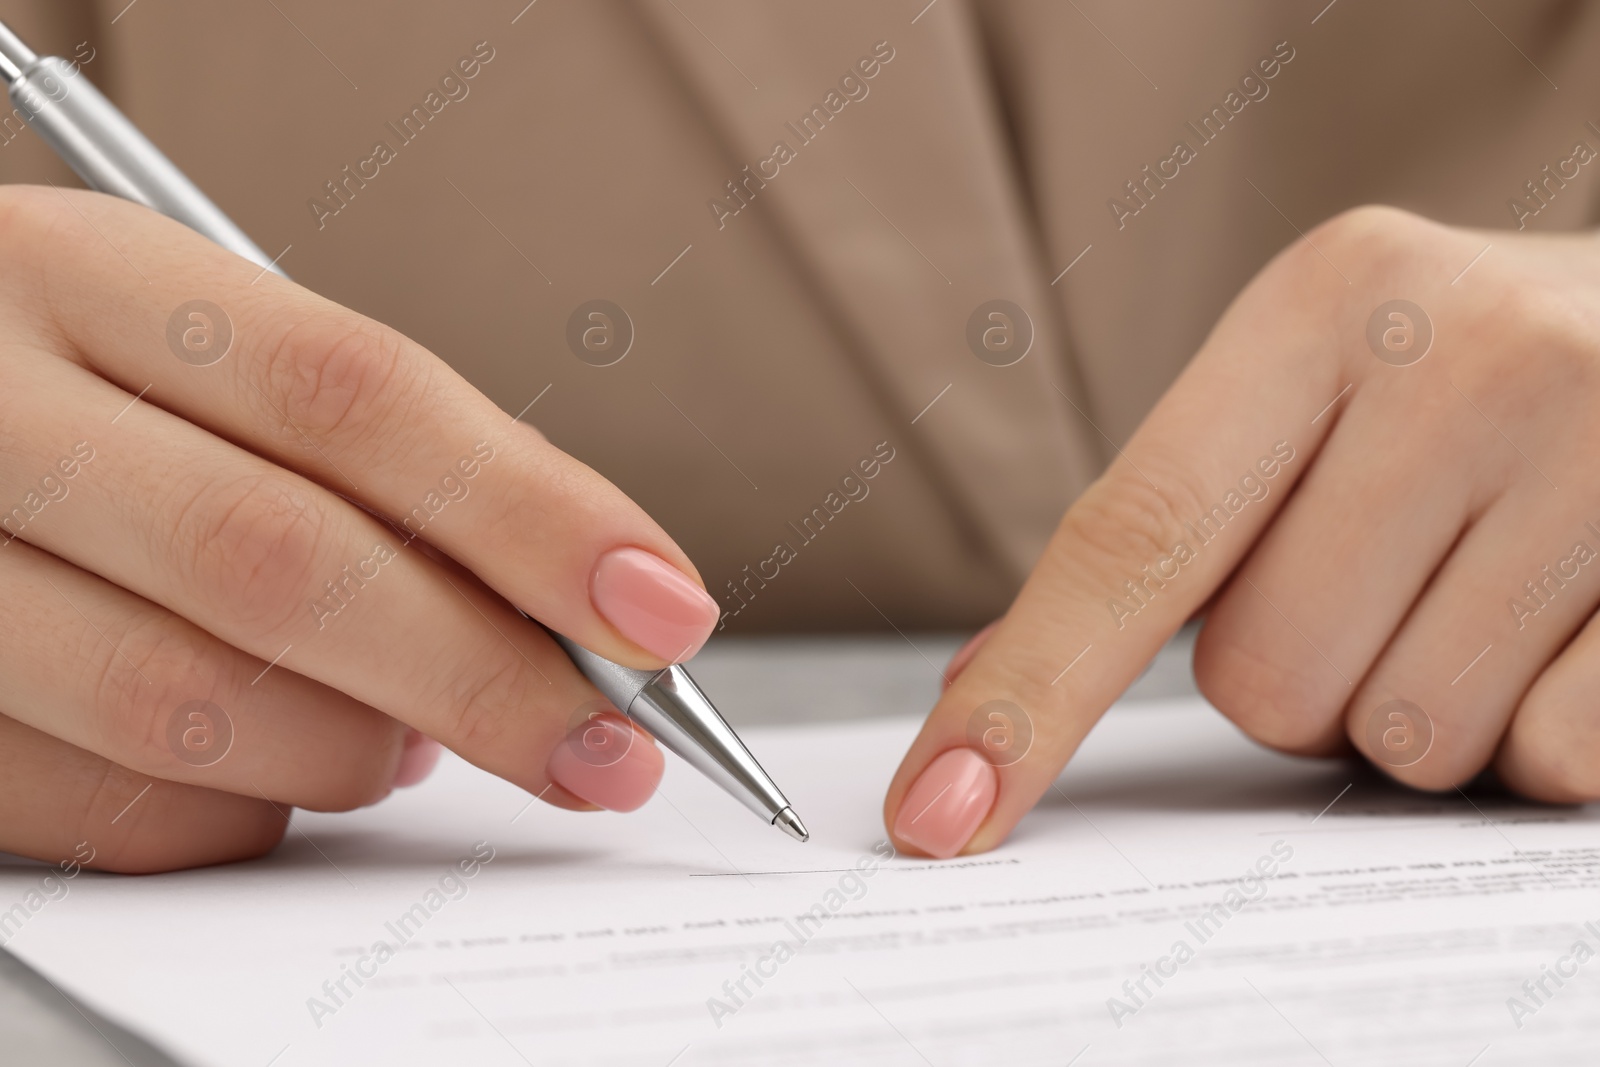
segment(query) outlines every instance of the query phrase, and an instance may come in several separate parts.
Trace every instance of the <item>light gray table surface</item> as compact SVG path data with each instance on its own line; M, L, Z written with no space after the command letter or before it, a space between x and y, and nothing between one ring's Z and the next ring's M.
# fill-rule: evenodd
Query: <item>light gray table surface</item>
M693 663L693 674L736 727L793 722L861 719L930 707L939 690L941 669L963 640L960 636L919 634L909 638L893 635L817 637L733 638L711 642ZM0 949L0 1062L26 1067L179 1067L175 1062L137 1037L70 999L40 974ZM1190 661L1193 633L1185 630L1160 655L1123 698L1134 702L1195 693Z

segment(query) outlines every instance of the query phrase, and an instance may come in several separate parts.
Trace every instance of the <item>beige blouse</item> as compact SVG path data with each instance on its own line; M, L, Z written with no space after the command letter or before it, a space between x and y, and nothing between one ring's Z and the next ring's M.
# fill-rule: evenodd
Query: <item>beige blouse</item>
M184 0L2 0L0 14L38 49L70 57L302 284L417 337L497 401L620 485L681 542L726 608L725 630L973 627L1002 612L1061 514L1189 358L1226 303L1275 251L1338 210L1376 200L1465 226L1561 229L1591 224L1598 171L1576 148L1600 149L1600 6L1555 0L1190 2L1086 0L640 0L342 0L223 3ZM0 178L68 181L31 132L0 122Z

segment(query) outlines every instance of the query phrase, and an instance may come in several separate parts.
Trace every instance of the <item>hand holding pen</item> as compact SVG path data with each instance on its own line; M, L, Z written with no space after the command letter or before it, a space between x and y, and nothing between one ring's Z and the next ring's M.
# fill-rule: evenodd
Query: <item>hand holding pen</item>
M0 188L0 324L6 337L5 450L0 459L0 587L10 608L0 619L0 849L52 861L72 854L87 822L97 826L96 867L143 872L244 858L269 850L286 832L285 805L335 811L371 803L431 770L440 743L557 807L632 810L651 797L664 763L650 736L618 711L638 716L768 821L803 840L805 832L782 796L676 663L695 654L717 622L718 610L683 551L617 488L488 400L434 355L402 335L278 278L270 260L86 83L35 55L0 25L0 68L35 129L92 184L126 199L52 188ZM597 690L547 631L526 623L517 608L567 637L603 686ZM36 92L51 77L65 90Z

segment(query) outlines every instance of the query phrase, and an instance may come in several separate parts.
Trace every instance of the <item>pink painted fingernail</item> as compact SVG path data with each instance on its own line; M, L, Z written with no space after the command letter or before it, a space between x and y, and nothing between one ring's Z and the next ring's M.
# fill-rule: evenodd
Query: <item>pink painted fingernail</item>
M994 767L970 748L957 748L942 753L919 776L903 800L894 825L894 835L936 858L951 858L961 851L987 815L997 794L997 776Z
M694 656L710 635L720 616L717 602L686 575L657 556L636 547L614 549L601 556L589 582L593 607L629 640L669 662L680 662Z
M997 619L982 628L959 649L950 660L944 672L944 684L947 688L967 666L1001 621Z
M659 748L636 730L617 712L594 715L573 729L551 754L546 772L556 783L581 798L606 809L622 812L632 811L643 805L653 794L663 774L664 758Z
M442 750L440 743L414 729L408 729L401 759L393 782L394 788L402 788L416 785L428 777L438 763Z

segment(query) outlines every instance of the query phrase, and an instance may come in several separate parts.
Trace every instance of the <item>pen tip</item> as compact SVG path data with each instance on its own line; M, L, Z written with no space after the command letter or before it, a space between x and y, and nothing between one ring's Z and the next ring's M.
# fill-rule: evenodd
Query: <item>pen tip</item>
M773 819L773 825L777 826L794 839L803 843L809 840L809 833L791 807L785 807Z

